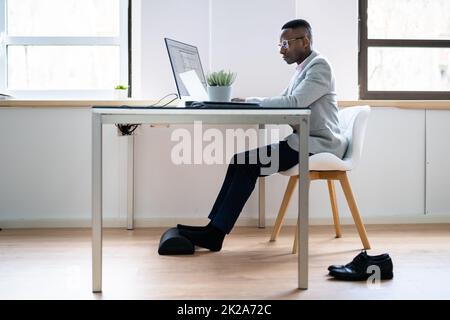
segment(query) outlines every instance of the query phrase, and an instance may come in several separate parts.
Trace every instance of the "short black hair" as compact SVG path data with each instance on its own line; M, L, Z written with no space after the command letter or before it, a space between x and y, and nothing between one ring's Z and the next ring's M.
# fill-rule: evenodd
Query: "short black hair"
M306 33L311 43L312 43L312 36L313 38L312 32L312 28L310 24L306 20L300 19L294 19L296 20L292 20L283 25L282 30L288 29L292 29L303 28L306 30Z

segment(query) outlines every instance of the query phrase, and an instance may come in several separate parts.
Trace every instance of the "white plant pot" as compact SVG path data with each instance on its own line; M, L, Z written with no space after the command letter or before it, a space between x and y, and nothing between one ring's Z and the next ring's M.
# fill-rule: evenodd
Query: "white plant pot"
M128 98L128 90L123 90L115 89L114 91L115 99L118 100L124 100Z
M208 89L208 93L209 101L225 102L229 102L231 101L232 87L230 86L208 86L207 91Z

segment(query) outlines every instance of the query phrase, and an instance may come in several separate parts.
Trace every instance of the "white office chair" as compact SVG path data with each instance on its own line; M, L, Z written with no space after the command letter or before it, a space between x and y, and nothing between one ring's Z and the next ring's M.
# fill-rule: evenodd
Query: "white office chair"
M370 245L367 236L347 175L348 172L356 168L359 163L362 153L365 133L370 112L370 106L357 106L343 109L339 111L339 119L342 132L349 142L347 150L343 160L330 153L320 153L312 155L309 159L310 181L317 180L327 180L336 234L337 239L342 236L336 199L334 185L334 180L339 180L343 190L364 248L370 250ZM298 173L298 165L288 170L279 173L290 177L279 211L271 237L271 241L275 241L278 237L285 214L291 198L299 178ZM297 233L296 231L293 249L294 255L297 251L298 245Z

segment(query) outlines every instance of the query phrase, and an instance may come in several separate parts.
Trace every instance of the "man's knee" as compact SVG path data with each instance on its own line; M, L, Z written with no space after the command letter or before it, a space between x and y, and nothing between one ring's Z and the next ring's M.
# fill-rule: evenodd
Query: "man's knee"
M245 152L235 154L230 161L230 166L234 166L235 170L240 171L242 175L254 176L258 176L259 174L259 170L260 170L258 165L257 162L253 163L249 161L249 151L245 151Z
M250 165L257 165L258 163L258 149L254 149L252 150L248 150L240 153L236 153L232 158L230 162L230 163L234 164L245 165L249 164Z
M243 152L239 153L236 153L232 158L230 161L230 164L236 165L240 165L245 164L247 163L246 158L247 160L247 152Z

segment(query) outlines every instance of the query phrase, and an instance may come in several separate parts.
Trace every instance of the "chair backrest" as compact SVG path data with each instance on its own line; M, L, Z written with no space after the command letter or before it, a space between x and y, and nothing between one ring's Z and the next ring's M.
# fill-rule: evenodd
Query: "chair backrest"
M341 131L348 141L348 147L343 160L351 162L354 169L357 166L361 158L366 130L370 111L370 106L357 106L340 109L339 113L339 118Z

